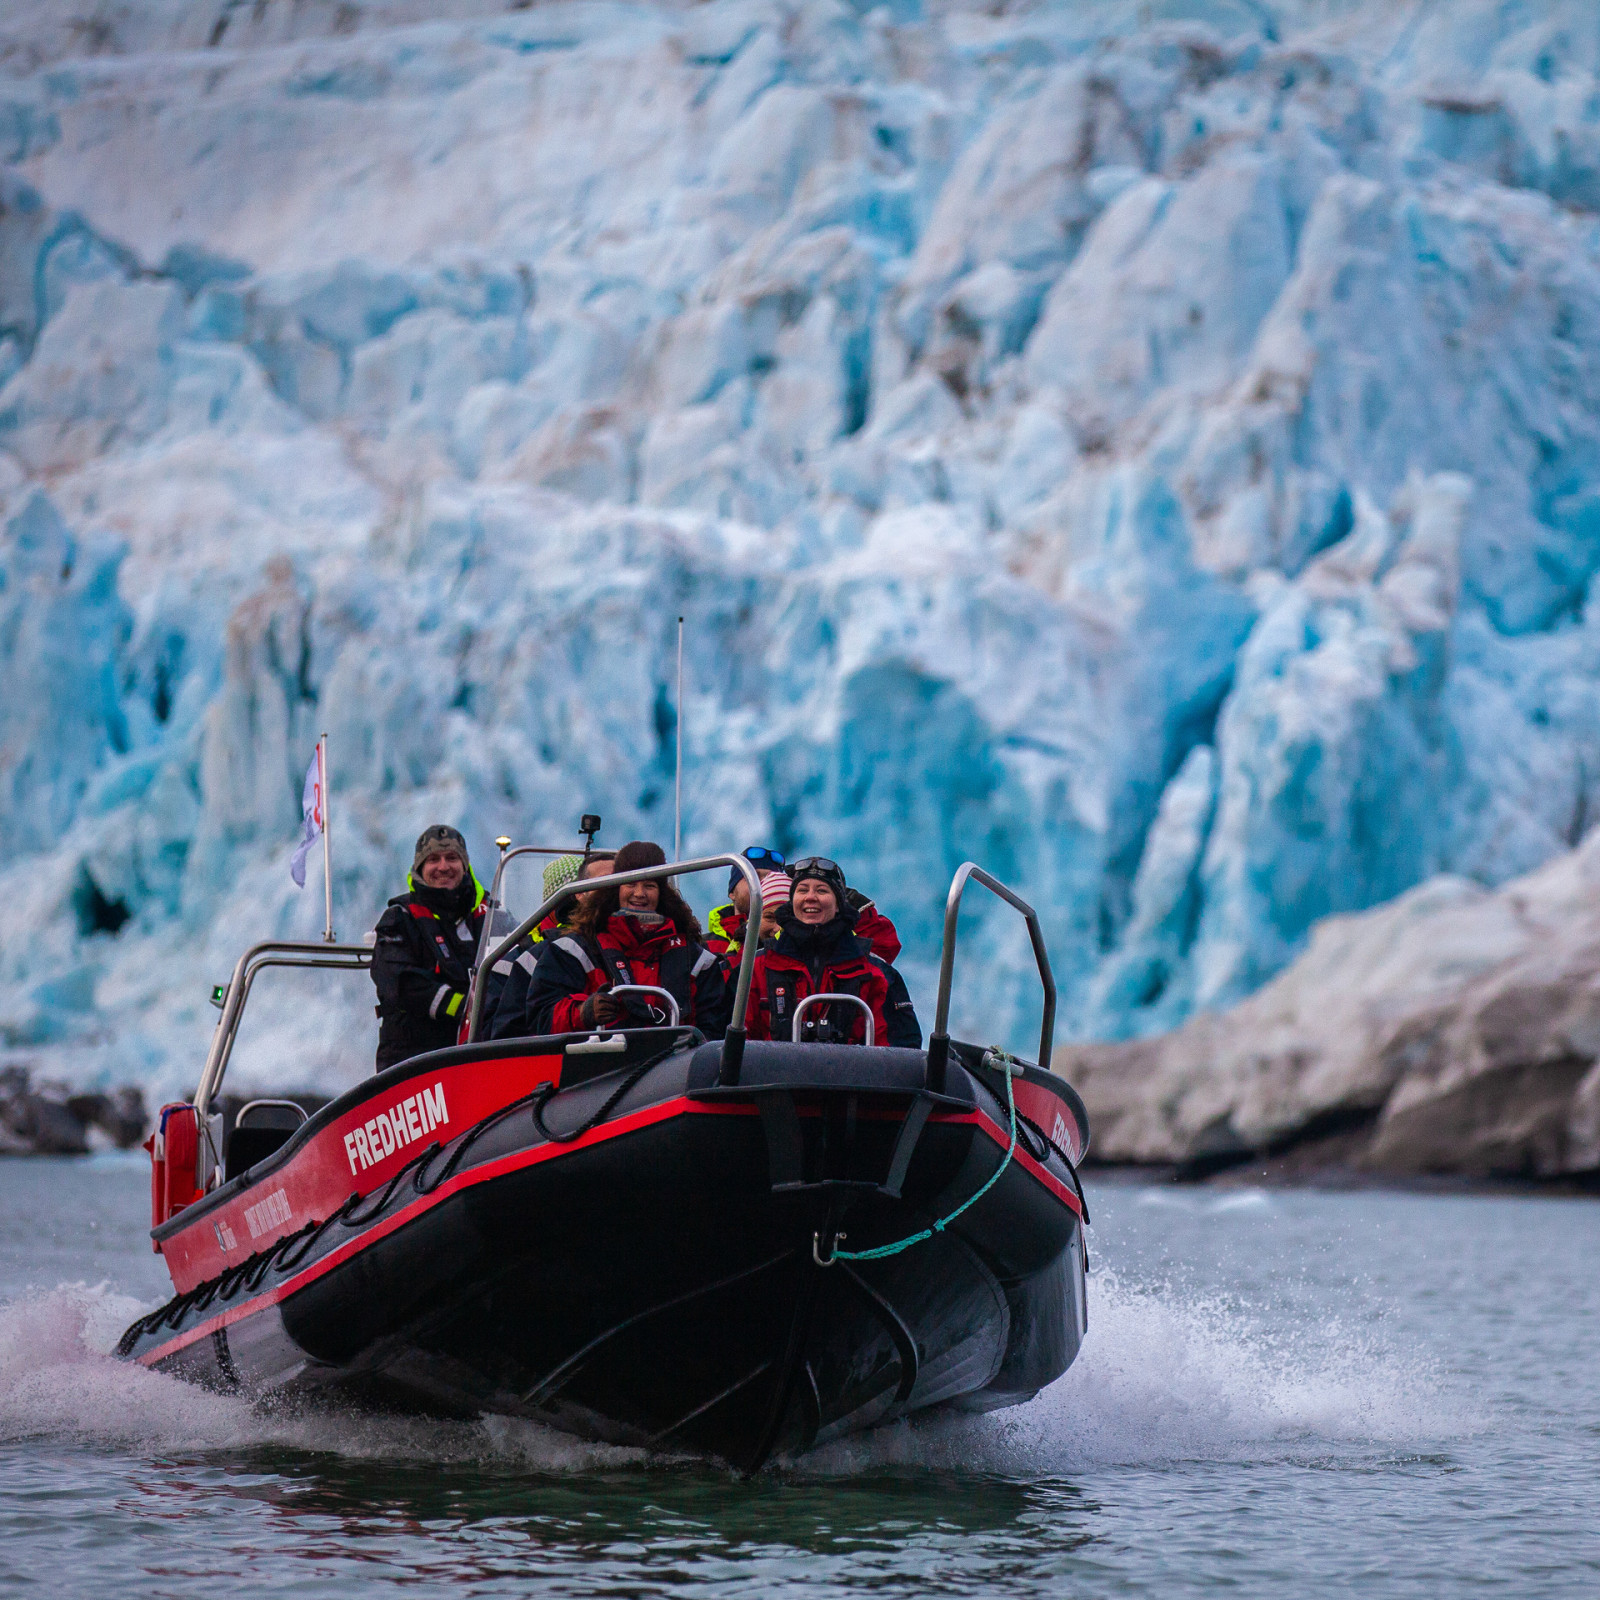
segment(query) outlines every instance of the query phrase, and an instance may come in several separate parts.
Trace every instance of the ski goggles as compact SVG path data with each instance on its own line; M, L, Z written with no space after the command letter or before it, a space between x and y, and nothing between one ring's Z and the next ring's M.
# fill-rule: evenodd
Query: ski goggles
M836 878L842 882L844 878L843 870L835 861L819 856L813 856L800 859L787 869L791 879L797 881L802 877L815 876L826 880Z
M743 850L740 854L761 872L781 872L786 870L785 858L781 852L764 847L753 846ZM730 895L742 878L742 872L736 867L730 871L729 889Z

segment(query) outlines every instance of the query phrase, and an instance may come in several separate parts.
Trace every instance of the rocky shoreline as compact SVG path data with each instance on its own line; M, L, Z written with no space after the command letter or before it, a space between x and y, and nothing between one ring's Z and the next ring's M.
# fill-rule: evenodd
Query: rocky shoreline
M23 1063L0 1066L0 1156L83 1156L107 1149L134 1150L147 1139L154 1124L154 1113L138 1085L124 1085L109 1092L75 1091L54 1080L34 1081L31 1068ZM217 1102L225 1139L240 1108L254 1095L224 1094ZM327 1095L307 1092L287 1092L273 1097L297 1101L310 1116L329 1100Z
M0 1155L86 1155L99 1148L133 1149L146 1138L150 1119L142 1092L137 1086L124 1086L109 1092L75 1092L60 1084L47 1081L34 1084L29 1066L10 1065L0 1068Z
M1055 1065L1081 1090L1090 1111L1098 1163L1158 1169L1196 1180L1255 1169L1296 1181L1514 1183L1586 1191L1600 1174L1600 832L1566 855L1493 891L1454 877L1437 877L1372 912L1326 919L1292 967L1229 1012L1199 1015L1171 1033L1144 1039L1063 1047Z

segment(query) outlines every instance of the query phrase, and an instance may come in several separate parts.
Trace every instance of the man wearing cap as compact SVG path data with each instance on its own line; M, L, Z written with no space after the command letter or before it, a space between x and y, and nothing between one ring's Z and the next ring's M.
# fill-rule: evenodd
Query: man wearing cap
M486 912L485 891L471 870L465 839L455 828L438 823L426 829L417 840L407 893L391 900L377 925L371 973L378 993L379 1040L375 1065L379 1071L420 1054L455 1044Z

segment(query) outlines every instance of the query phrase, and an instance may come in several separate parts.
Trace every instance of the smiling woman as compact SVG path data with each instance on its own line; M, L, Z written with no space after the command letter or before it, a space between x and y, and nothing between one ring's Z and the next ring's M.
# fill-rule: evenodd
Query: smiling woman
M896 969L873 951L870 941L855 934L859 912L849 899L843 870L831 859L810 855L790 866L791 900L774 908L775 936L762 944L752 981L749 1028L753 1039L790 1039L798 1016L801 1042L827 1043L840 1042L919 1047L923 1037L907 987Z

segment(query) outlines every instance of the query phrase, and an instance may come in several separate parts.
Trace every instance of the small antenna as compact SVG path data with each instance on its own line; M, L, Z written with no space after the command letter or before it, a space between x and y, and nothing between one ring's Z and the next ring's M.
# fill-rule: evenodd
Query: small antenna
M680 615L678 619L677 664L675 808L673 860L681 859L681 814L684 735L683 698L684 652L684 618Z

